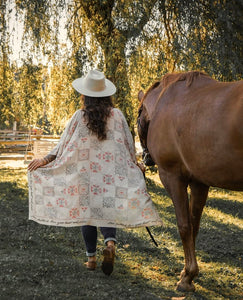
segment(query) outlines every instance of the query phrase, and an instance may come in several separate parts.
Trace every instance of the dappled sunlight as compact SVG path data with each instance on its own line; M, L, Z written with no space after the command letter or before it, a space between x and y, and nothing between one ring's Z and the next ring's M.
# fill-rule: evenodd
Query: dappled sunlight
M234 289L236 297L235 299L238 299L238 296L242 295L243 296L241 288L242 288L242 280L243 278L242 273L242 269L239 267L232 266L226 263L220 263L211 261L208 263L202 262L199 257L198 262L200 268L200 272L198 278L196 279L196 283L200 289L204 290L207 294L214 295L215 298L220 299L220 295L223 299L227 298L232 299L232 289Z
M234 194L230 196L232 199L227 198L227 195L226 195L222 197L220 195L212 197L209 198L206 203L206 207L213 208L211 209L216 209L224 213L240 219L243 219L243 193L238 192L234 192Z
M26 161L22 160L0 160L0 168L9 168L13 169L20 168L27 169L27 165L28 165Z
M243 220L239 218L233 216L229 214L223 212L217 209L216 209L205 207L204 211L203 212L206 216L214 218L215 222L223 223L229 225L233 225L238 227L241 229L243 229Z
M98 290L101 300L115 292L118 299L133 299L134 294L140 299L201 299L205 300L224 299L240 299L243 281L241 247L242 221L237 212L241 207L242 200L241 193L214 190L214 195L210 194L209 203L205 209L202 217L200 230L196 244L196 252L199 268L199 276L194 280L197 292L185 294L175 290L184 262L184 253L177 227L173 204L163 187L157 180L153 180L153 174L147 178L148 189L165 225L149 227L159 247L154 245L145 228L119 229L117 233L118 241L114 273L109 277L103 275L100 266L102 261L103 239L100 233L98 237L97 257L98 267L95 272L87 271L83 263L87 260L85 253L85 248L79 228L61 228L50 226L43 226L28 220L28 195L26 169L1 168L0 173L0 190L1 246L4 250L1 257L2 279L4 287L8 286L22 297L36 293L49 297L48 291L69 297L73 295L89 298L95 297Z
M209 190L209 198L216 198L225 199L233 201L238 201L242 203L243 203L243 192L240 192L223 189L212 187Z

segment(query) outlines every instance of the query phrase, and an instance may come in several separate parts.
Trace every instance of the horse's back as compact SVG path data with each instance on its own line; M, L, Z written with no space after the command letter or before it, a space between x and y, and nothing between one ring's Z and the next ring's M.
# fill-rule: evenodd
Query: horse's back
M231 83L221 83L213 80L205 84L200 84L194 83L188 88L182 81L167 90L158 102L153 117L150 122L148 138L148 145L152 155L156 162L164 168L170 168L173 173L173 170L184 170L189 177L193 177L208 185L237 190L243 190L243 81Z

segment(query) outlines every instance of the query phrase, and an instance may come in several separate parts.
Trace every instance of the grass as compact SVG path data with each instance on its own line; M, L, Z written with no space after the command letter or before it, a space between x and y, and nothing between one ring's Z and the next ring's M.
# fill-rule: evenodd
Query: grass
M0 173L0 223L1 227L0 238L0 299L132 299L243 299L242 253L243 245L242 235L243 219L243 193L215 189L211 189L207 203L202 218L200 230L196 245L198 262L200 270L199 276L195 279L196 293L182 293L175 290L184 261L184 256L180 239L177 228L173 205L160 183L156 172L149 172L147 182L149 191L164 222L164 226L151 228L159 247L155 247L144 228L132 229L119 229L117 234L118 242L115 270L110 277L106 277L99 268L94 272L86 270L84 264L86 260L84 244L81 235L80 228L66 228L43 226L28 220L28 194L26 173L25 169L15 169L1 168ZM102 260L103 239L99 234L98 245L98 266Z

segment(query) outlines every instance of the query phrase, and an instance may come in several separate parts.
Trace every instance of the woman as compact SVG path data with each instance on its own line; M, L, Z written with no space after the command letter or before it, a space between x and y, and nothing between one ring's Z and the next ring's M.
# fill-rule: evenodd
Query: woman
M96 70L90 70L86 76L74 80L73 86L83 97L85 109L76 111L69 122L57 146L43 159L35 159L28 165L29 191L30 204L29 209L29 218L41 224L60 226L82 226L82 232L86 247L88 259L87 268L92 270L96 269L96 258L97 226L100 227L106 246L103 252L104 258L102 265L103 272L107 275L112 274L115 254L116 232L116 227L131 227L161 225L161 221L146 190L146 186L143 175L136 162L134 144L128 125L121 111L113 107L111 96L116 92L116 88L112 82L105 78L104 74Z

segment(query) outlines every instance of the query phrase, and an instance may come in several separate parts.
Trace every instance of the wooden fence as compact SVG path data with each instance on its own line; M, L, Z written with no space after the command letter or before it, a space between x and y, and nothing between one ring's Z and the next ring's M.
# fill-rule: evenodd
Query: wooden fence
M39 158L45 156L50 150L54 148L58 141L60 136L33 134L33 132L5 130L0 130L0 160L30 160L34 158Z
M60 136L47 135L37 134L33 134L33 132L22 131L4 130L0 130L0 160L23 160L28 161L34 158L40 158L44 156L50 152L55 146L60 138ZM142 149L138 137L135 141L136 153L137 158L141 159Z

